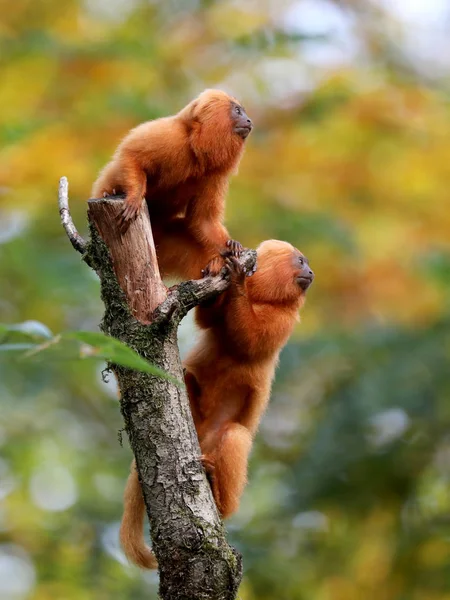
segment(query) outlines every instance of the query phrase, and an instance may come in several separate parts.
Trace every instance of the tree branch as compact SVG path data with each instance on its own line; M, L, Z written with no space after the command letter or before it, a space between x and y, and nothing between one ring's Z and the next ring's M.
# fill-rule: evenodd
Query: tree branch
M160 575L160 595L163 600L235 600L242 575L241 556L228 544L200 459L200 449L185 389L180 389L171 382L112 364L121 392L121 409L136 462L151 528L154 551L158 560ZM131 225L126 234L121 237L116 226L116 218L122 206L122 201L109 199L89 200L90 241L85 247L84 260L99 274L105 311L101 326L104 332L126 343L142 356L179 380L184 379L177 343L177 328L182 317L195 305L224 291L230 283L225 273L217 277L183 283L168 291L161 282L147 208ZM71 243L80 251L73 241L74 228L68 208L67 191L62 181L66 212L60 214L73 227L64 227ZM242 259L250 268L255 261L255 253L249 250Z
M185 281L170 289L167 298L157 307L152 316L152 320L159 323L170 320L179 321L193 308L203 302L212 299L222 293L229 287L230 283L228 271L224 268L221 274L215 277L207 277L200 280ZM256 251L252 250L245 250L239 259L239 261L247 273L250 273L256 263Z
M78 232L74 224L70 213L68 201L68 181L66 177L61 177L59 184L58 202L61 222L72 245L75 249L82 254L84 254L87 246L86 242Z

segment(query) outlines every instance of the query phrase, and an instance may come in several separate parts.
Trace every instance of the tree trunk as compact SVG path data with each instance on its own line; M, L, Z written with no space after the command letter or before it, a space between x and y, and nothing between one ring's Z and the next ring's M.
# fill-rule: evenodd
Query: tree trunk
M115 365L111 365L117 377L121 393L121 408L130 442L136 461L150 524L153 546L159 565L160 579L160 595L163 600L235 600L242 576L241 556L226 542L224 529L217 511L206 476L199 460L200 450L185 388L170 381ZM115 220L122 207L122 200L102 199L89 201L90 242L86 245L71 222L66 198L67 186L60 185L60 210L63 224L74 247L83 253L83 259L99 274L105 311L100 329L136 350L141 356L164 370L179 381L183 381L183 372L177 344L177 331L179 323L185 314L202 300L211 298L225 290L229 284L226 275L183 283L170 290L166 289L160 278L149 218L146 206L124 236L120 236ZM255 261L255 253L249 250L241 259L250 270Z

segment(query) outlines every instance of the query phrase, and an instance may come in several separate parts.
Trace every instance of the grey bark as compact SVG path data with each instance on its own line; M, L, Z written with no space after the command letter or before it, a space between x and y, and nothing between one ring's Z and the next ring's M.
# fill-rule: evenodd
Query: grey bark
M136 461L150 524L153 548L159 563L160 581L160 595L163 600L235 600L242 575L241 556L229 546L203 469L199 460L200 450L185 389L169 381L112 364L121 392L121 408L130 442ZM68 208L67 189L60 185L60 213L66 220L63 224L74 247L83 253L83 259L99 274L105 311L101 325L103 331L127 344L143 357L182 381L183 373L177 342L177 328L184 315L196 305L224 291L229 285L226 273L214 278L185 282L169 290L162 284L159 273L147 206L123 237L114 225L123 201L111 199L90 200L88 212L91 238L87 244L73 226ZM256 261L256 253L248 250L241 259L249 272Z

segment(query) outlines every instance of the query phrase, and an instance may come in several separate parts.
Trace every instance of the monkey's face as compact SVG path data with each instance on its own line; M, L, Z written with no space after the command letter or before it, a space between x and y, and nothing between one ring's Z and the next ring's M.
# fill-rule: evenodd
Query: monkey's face
M245 109L241 105L234 101L231 101L231 119L233 130L237 135L243 139L246 139L252 130L253 124L251 120L246 113Z
M314 279L314 273L311 269L309 265L308 259L300 252L296 251L293 258L294 264L295 281L303 291L306 291L312 283Z
M297 249L287 242L272 239L262 242L257 249L257 269L254 275L246 280L246 286L254 301L281 303L297 303L301 306L305 298L305 294L314 279L314 274L306 257Z

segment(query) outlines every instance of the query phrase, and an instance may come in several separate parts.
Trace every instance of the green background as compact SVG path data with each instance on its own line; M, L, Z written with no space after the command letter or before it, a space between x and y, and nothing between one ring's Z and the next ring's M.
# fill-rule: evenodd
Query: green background
M255 123L238 176L232 180L225 219L232 236L251 248L266 238L286 239L308 255L316 276L298 327L281 357L271 402L252 453L249 482L239 513L227 523L231 540L245 555L241 600L450 600L450 309L450 113L445 44L449 12L432 14L434 3L412 20L387 2L262 1L23 0L0 2L0 323L42 322L55 333L68 330L96 330L102 314L98 281L71 248L60 227L56 201L59 176L69 177L71 212L81 232L86 234L85 209L93 180L127 130L142 121L176 112L205 87L221 87L240 98ZM117 540L123 490L131 455L125 438L123 448L117 439L122 423L113 382L102 384L102 364L57 351L35 361L0 349L0 596L8 600L94 600L157 598L157 576L126 565ZM188 317L180 334L183 354L194 342L194 329Z

